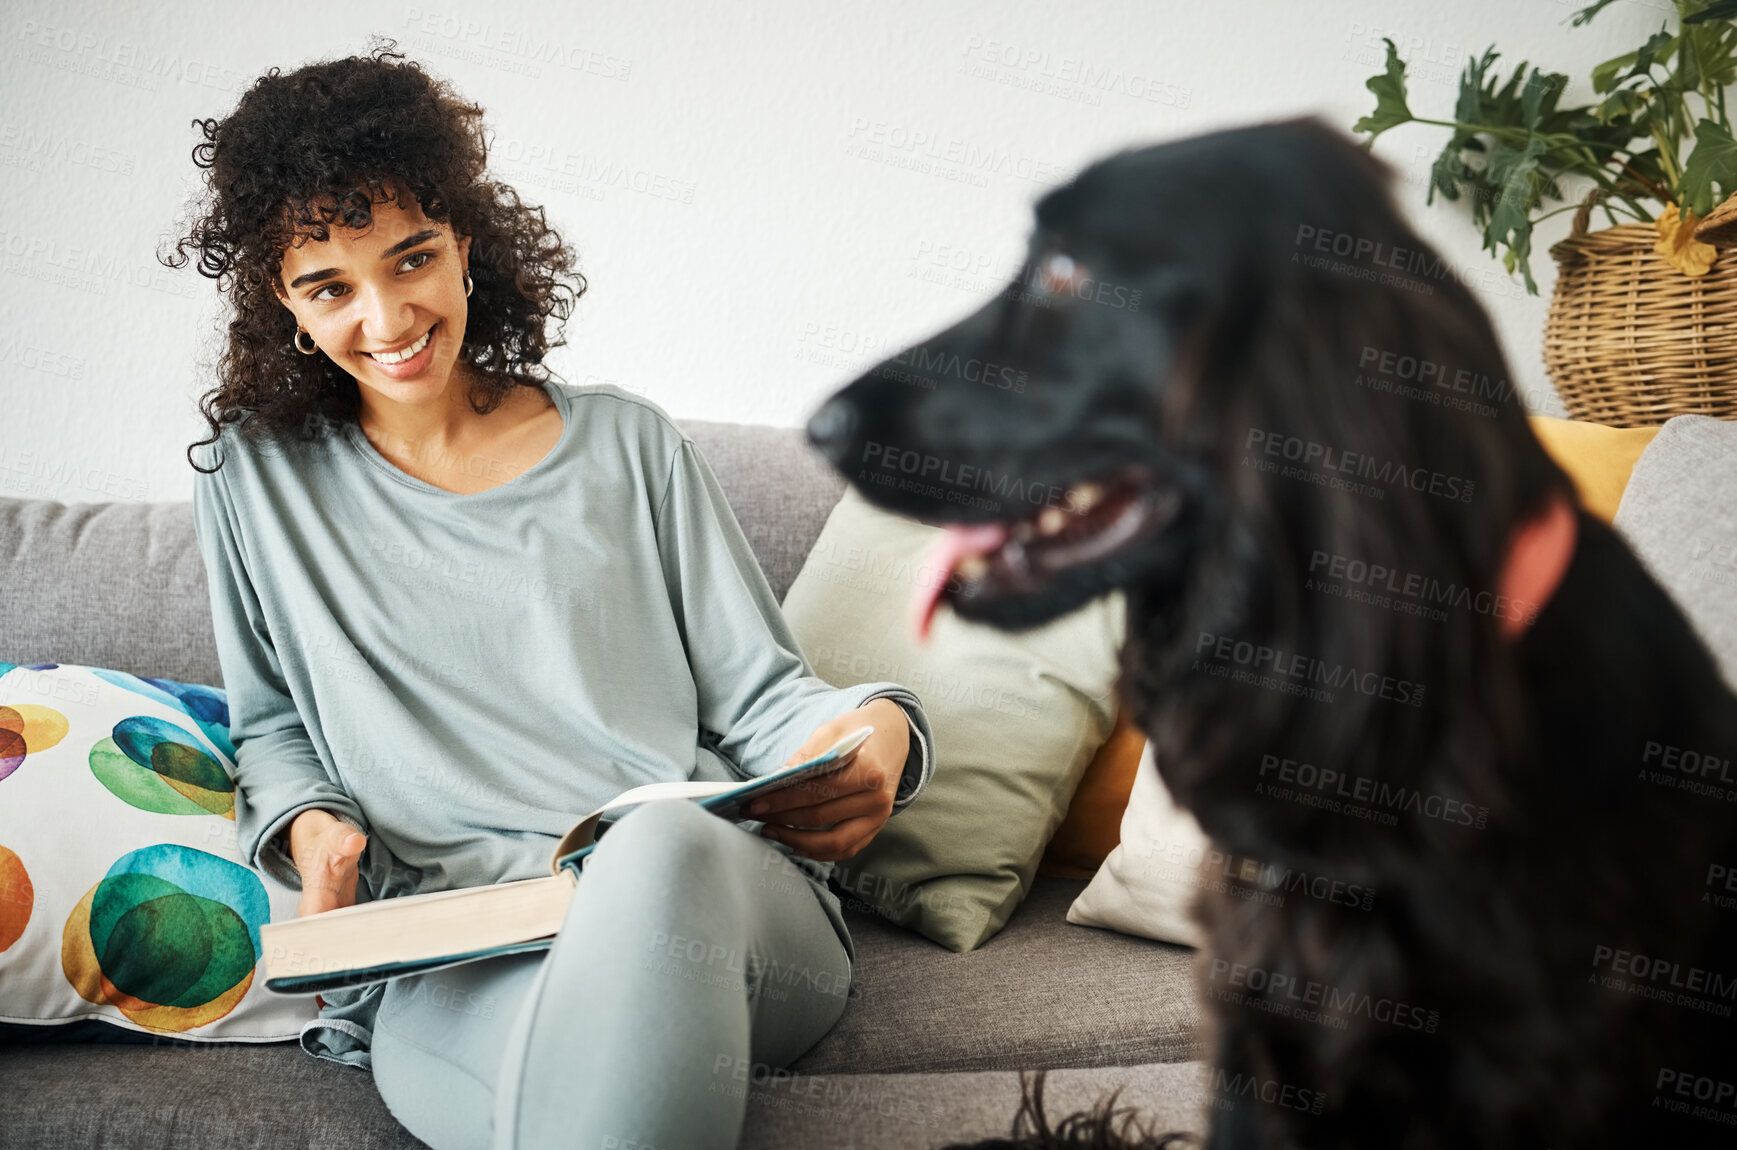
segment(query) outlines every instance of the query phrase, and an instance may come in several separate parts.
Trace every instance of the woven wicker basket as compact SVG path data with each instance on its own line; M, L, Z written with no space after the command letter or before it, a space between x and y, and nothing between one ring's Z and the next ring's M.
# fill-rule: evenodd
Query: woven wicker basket
M1737 245L1722 246L1710 272L1700 277L1686 276L1654 253L1655 226L1637 222L1586 232L1595 198L1590 196L1575 215L1570 236L1549 249L1558 264L1558 276L1548 313L1542 352L1547 371L1571 418L1620 427L1652 426L1684 413L1737 419Z

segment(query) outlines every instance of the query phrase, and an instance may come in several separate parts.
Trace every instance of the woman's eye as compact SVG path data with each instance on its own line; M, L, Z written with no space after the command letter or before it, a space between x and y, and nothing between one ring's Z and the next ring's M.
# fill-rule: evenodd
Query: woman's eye
M438 253L431 251L422 251L409 254L400 262L400 270L406 272L419 270L437 257ZM348 289L342 284L333 283L312 293L309 298L313 300L335 300L342 294L348 293ZM338 294L330 295L325 294L336 290Z

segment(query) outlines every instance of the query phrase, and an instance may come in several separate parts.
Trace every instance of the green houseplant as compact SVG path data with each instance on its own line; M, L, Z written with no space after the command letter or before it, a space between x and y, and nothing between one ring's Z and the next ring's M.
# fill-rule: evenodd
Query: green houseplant
M1538 294L1529 263L1533 226L1540 220L1578 205L1544 211L1545 199L1565 200L1564 186L1589 183L1614 227L1618 213L1658 227L1660 253L1688 274L1705 274L1714 249L1693 239L1696 226L1722 200L1737 193L1737 146L1726 104L1726 90L1737 78L1737 0L1674 0L1678 29L1664 26L1634 50L1600 63L1590 75L1597 102L1570 108L1558 106L1569 77L1520 64L1505 85L1491 69L1499 55L1493 47L1466 65L1452 119L1432 119L1414 114L1407 100L1405 64L1387 39L1385 70L1365 83L1377 100L1375 111L1355 123L1366 147L1385 131L1412 122L1447 128L1452 134L1432 166L1427 204L1438 191L1448 200L1470 199L1474 222L1483 228L1484 248L1501 258L1508 271L1521 270L1529 293ZM1599 0L1574 14L1573 25L1585 25L1614 0Z

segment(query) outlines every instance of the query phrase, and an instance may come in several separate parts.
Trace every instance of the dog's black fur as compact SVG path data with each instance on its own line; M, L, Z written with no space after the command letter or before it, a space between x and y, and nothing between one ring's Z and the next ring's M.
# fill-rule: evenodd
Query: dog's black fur
M1279 1100L1215 1108L1211 1150L1275 1147L1461 1148L1732 1145L1737 1101L1716 1102L1712 1116L1671 1112L1700 1082L1737 1083L1737 914L1707 900L1710 865L1737 866L1737 803L1675 787L1652 744L1729 758L1737 751L1737 701L1682 613L1612 530L1580 508L1571 483L1533 437L1488 318L1465 286L1407 226L1390 196L1391 169L1312 117L1208 135L1108 157L1040 201L1028 260L1017 281L980 311L842 388L809 422L809 437L873 504L932 523L988 524L1030 516L1035 496L1122 468L1145 477L1143 531L1101 558L1055 571L1001 560L983 579L953 578L947 599L960 616L1017 631L1041 624L1118 587L1129 596L1121 690L1172 794L1228 856L1374 889L1371 909L1293 895L1277 908L1239 877L1197 900L1207 943L1198 960L1216 1070ZM1559 496L1573 502L1579 542L1560 586L1520 637L1503 636L1494 613L1448 605L1446 621L1324 594L1308 583L1321 554L1362 560L1473 591L1497 589L1512 533ZM1431 800L1386 825L1273 794L1260 768L1275 759L1315 765ZM1358 375L1371 350L1448 366L1413 393L1381 392ZM1294 461L1263 450L1293 440L1389 467L1361 480L1380 494L1331 486L1318 455ZM1268 686L1222 678L1219 636L1260 649ZM984 1145L1119 1145L1106 1122ZM1270 686L1314 681L1296 668L1355 669L1327 702ZM1714 1013L1657 998L1694 980ZM1448 404L1480 379L1499 384L1476 411ZM1616 951L1677 964L1645 972Z

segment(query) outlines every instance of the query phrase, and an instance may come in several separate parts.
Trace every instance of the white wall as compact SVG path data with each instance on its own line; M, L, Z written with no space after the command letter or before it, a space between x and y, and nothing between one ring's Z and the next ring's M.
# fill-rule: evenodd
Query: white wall
M1380 34L1393 35L1412 64L1412 105L1421 115L1448 117L1465 57L1497 43L1503 76L1524 57L1573 78L1564 102L1585 102L1589 66L1638 42L1665 17L1668 0L1624 0L1581 30L1568 25L1583 0L1266 0L1240 4L1139 0L1056 3L944 0L568 1L354 0L247 6L216 0L174 3L6 1L0 20L0 495L76 500L190 498L185 446L204 432L193 403L209 383L221 312L211 281L154 262L195 187L193 118L224 115L262 70L366 51L368 32L385 32L491 114L497 173L538 203L578 249L591 284L551 365L570 381L609 380L653 398L675 416L795 425L861 365L981 305L1021 254L1032 201L1069 172L1115 148L1312 111L1347 129L1374 104L1362 82L1381 66ZM1538 353L1553 268L1546 249L1568 229L1566 214L1546 223L1534 243L1535 298L1484 252L1463 204L1423 207L1426 171L1446 132L1412 125L1385 136L1376 149L1409 175L1402 196L1421 232L1482 288L1521 386L1558 414ZM1112 86L1053 81L1085 68ZM962 263L987 271L924 277Z

